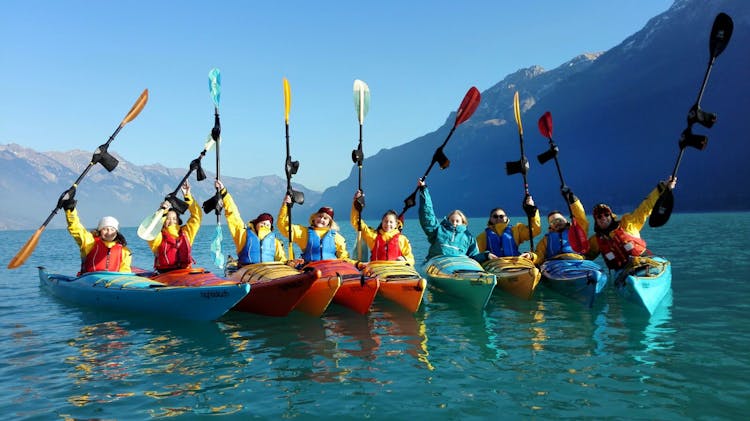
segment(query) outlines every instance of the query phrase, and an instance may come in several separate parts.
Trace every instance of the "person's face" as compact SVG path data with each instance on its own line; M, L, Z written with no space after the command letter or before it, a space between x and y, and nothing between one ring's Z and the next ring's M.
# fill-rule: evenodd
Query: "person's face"
M172 211L171 210L167 213L165 221L165 226L167 227L178 224L178 219L176 211Z
M398 222L396 216L395 216L391 214L385 216L381 222L381 228L386 232L388 232L392 230L397 229L398 225Z
M316 227L321 228L330 226L331 221L331 217L327 214L322 212L317 214L316 215L313 219L313 223L314 227Z
M258 230L262 228L271 229L271 222L267 220L262 221L258 222L257 222L255 226L256 226L256 230Z
M597 227L601 228L605 228L609 226L611 224L612 220L611 213L610 213L604 212L606 213L597 214L599 215L595 216Z
M493 224L501 223L509 221L508 220L508 218L504 211L500 210L496 210L491 214L490 218Z
M463 221L460 215L456 213L452 213L448 218L448 221L455 227L463 224Z
M99 230L99 234L102 240L107 241L114 241L117 235L117 230L113 227L103 227L103 228Z
M556 213L548 216L548 221L550 229L557 231L562 231L566 226L568 221L566 219L562 214Z

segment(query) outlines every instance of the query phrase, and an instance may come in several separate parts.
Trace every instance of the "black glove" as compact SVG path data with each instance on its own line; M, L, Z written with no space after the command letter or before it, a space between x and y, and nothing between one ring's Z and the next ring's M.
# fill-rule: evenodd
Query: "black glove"
M73 198L69 198L69 199L64 200L61 202L61 206L64 210L69 211L74 211L77 203L77 200Z
M570 188L566 185L561 188L561 193L564 199L566 200L568 204L572 204L579 200L574 194Z
M534 205L529 205L525 203L522 205L525 213L528 217L532 218L536 215L537 209L538 208Z

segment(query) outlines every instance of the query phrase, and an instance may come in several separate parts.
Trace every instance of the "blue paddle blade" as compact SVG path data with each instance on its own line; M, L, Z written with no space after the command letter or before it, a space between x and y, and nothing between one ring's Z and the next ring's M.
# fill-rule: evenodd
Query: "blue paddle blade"
M221 77L220 72L218 68L212 68L208 75L209 79L209 84L210 94L213 101L217 109L219 106L221 92Z
M210 250L214 255L214 263L217 268L223 269L225 264L225 258L223 254L221 244L223 240L223 237L221 225L220 224L216 226L216 230L215 237L210 246Z

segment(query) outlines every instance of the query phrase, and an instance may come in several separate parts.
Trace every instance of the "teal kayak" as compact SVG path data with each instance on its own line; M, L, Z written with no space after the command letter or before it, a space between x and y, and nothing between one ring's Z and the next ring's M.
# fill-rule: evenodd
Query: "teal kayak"
M637 257L632 264L616 273L615 280L615 289L619 295L646 308L650 314L654 313L670 290L672 277L670 262L664 258L654 256L650 257Z
M496 276L485 271L479 263L467 256L436 256L426 262L424 268L428 285L437 290L458 298L469 306L481 309L486 305L497 283Z
M247 284L240 284L205 286L171 286L131 273L109 272L90 272L77 277L47 273L44 267L39 267L39 275L41 286L55 296L67 301L86 306L107 310L164 316L165 317L192 320L215 320L223 315L249 293L251 287Z
M603 291L608 281L607 275L599 264L589 260L578 259L553 259L545 260L540 267L542 278L542 285L560 294L592 307L596 297Z

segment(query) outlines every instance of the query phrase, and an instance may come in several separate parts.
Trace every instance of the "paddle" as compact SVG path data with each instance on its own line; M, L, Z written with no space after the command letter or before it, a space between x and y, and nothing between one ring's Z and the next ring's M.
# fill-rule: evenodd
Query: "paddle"
M530 195L528 186L527 173L529 168L529 164L524 152L523 131L520 112L519 95L517 90L514 95L514 114L519 133L521 159L518 161L510 161L506 162L506 173L509 175L521 173L523 177L524 191L525 192L524 205ZM532 217L527 214L530 246L530 251L534 252L532 225L531 227Z
M550 149L537 156L539 162L543 165L551 159L554 159L561 185L561 191L567 188L562 174L560 165L557 157L559 149L552 139L553 123L551 114L548 110L538 119L538 127L541 134L549 140ZM565 197L571 217L571 223L569 229L569 238L568 240L575 251L581 254L587 253L589 249L589 244L587 240L587 234L574 218L570 201Z
M205 179L206 175L201 165L201 160L216 142L210 135L208 140L199 156L190 163L189 170L179 183L174 191L168 194L165 198L171 205L174 210L183 215L189 206L182 200L175 196L194 170L196 172L196 177L197 181L201 181ZM160 207L155 213L146 217L141 223L138 228L137 233L139 237L147 241L151 241L155 239L162 228L165 211Z
M219 106L221 91L221 76L218 68L212 68L208 74L209 82L210 95L214 105L214 127L212 128L210 137L215 142L216 148L216 181L220 181L220 153L221 129L219 113ZM210 250L214 255L214 264L220 269L224 269L225 259L222 250L221 244L223 240L223 236L220 221L220 217L223 206L220 189L217 186L215 195L211 198L205 201L202 206L205 214L208 214L213 210L216 216L216 223L215 236L210 246Z
M289 115L291 104L291 92L289 83L287 79L283 77L284 104L285 106L285 128L286 150L285 170L287 183L287 190L286 194L290 196L291 202L287 204L287 213L289 221L288 227L289 249L289 260L294 260L293 247L292 212L292 208L295 203L300 204L304 204L304 194L293 189L291 183L292 176L297 173L299 166L299 161L293 161L290 154Z
M719 13L715 19L711 31L709 42L709 50L710 56L701 86L695 103L690 109L687 116L687 126L681 134L679 141L679 153L671 177L675 178L685 150L689 146L701 150L705 149L708 140L707 136L694 134L691 127L696 123L710 129L717 120L717 114L702 110L700 104L709 76L715 60L723 51L729 43L733 30L733 22L730 16L724 13ZM666 189L660 196L654 206L649 222L650 227L659 227L665 224L669 219L673 210L674 199L672 190Z
M148 101L148 89L145 89L131 108L125 117L105 144L101 145L95 150L91 160L87 166L74 182L73 185L60 196L55 207L47 218L31 237L11 260L8 265L8 269L14 269L22 265L33 252L36 247L42 233L52 219L63 206L63 202L74 197L77 187L85 176L93 166L100 162L109 172L114 170L118 163L117 159L108 153L107 149L122 128L129 122L137 117Z
M445 140L435 151L430 164L424 174L420 179L424 181L431 170L435 163L438 163L441 169L446 169L450 165L450 161L444 153L443 150L449 140L454 132L457 126L469 119L475 111L479 104L481 99L480 93L476 87L471 87L465 95L456 113L455 121L448 135ZM416 204L416 194L420 188L417 187L404 201L404 207L398 217L401 220L403 220L405 212Z
M363 81L358 79L354 81L353 89L355 110L357 114L359 125L359 137L358 148L352 151L352 161L358 165L358 190L363 193L356 199L359 205L356 248L359 262L363 260L363 249L366 250L362 243L361 228L361 213L365 205L364 193L362 189L362 172L364 155L362 147L363 135L363 125L364 119L369 110L370 102L370 93L368 85Z

